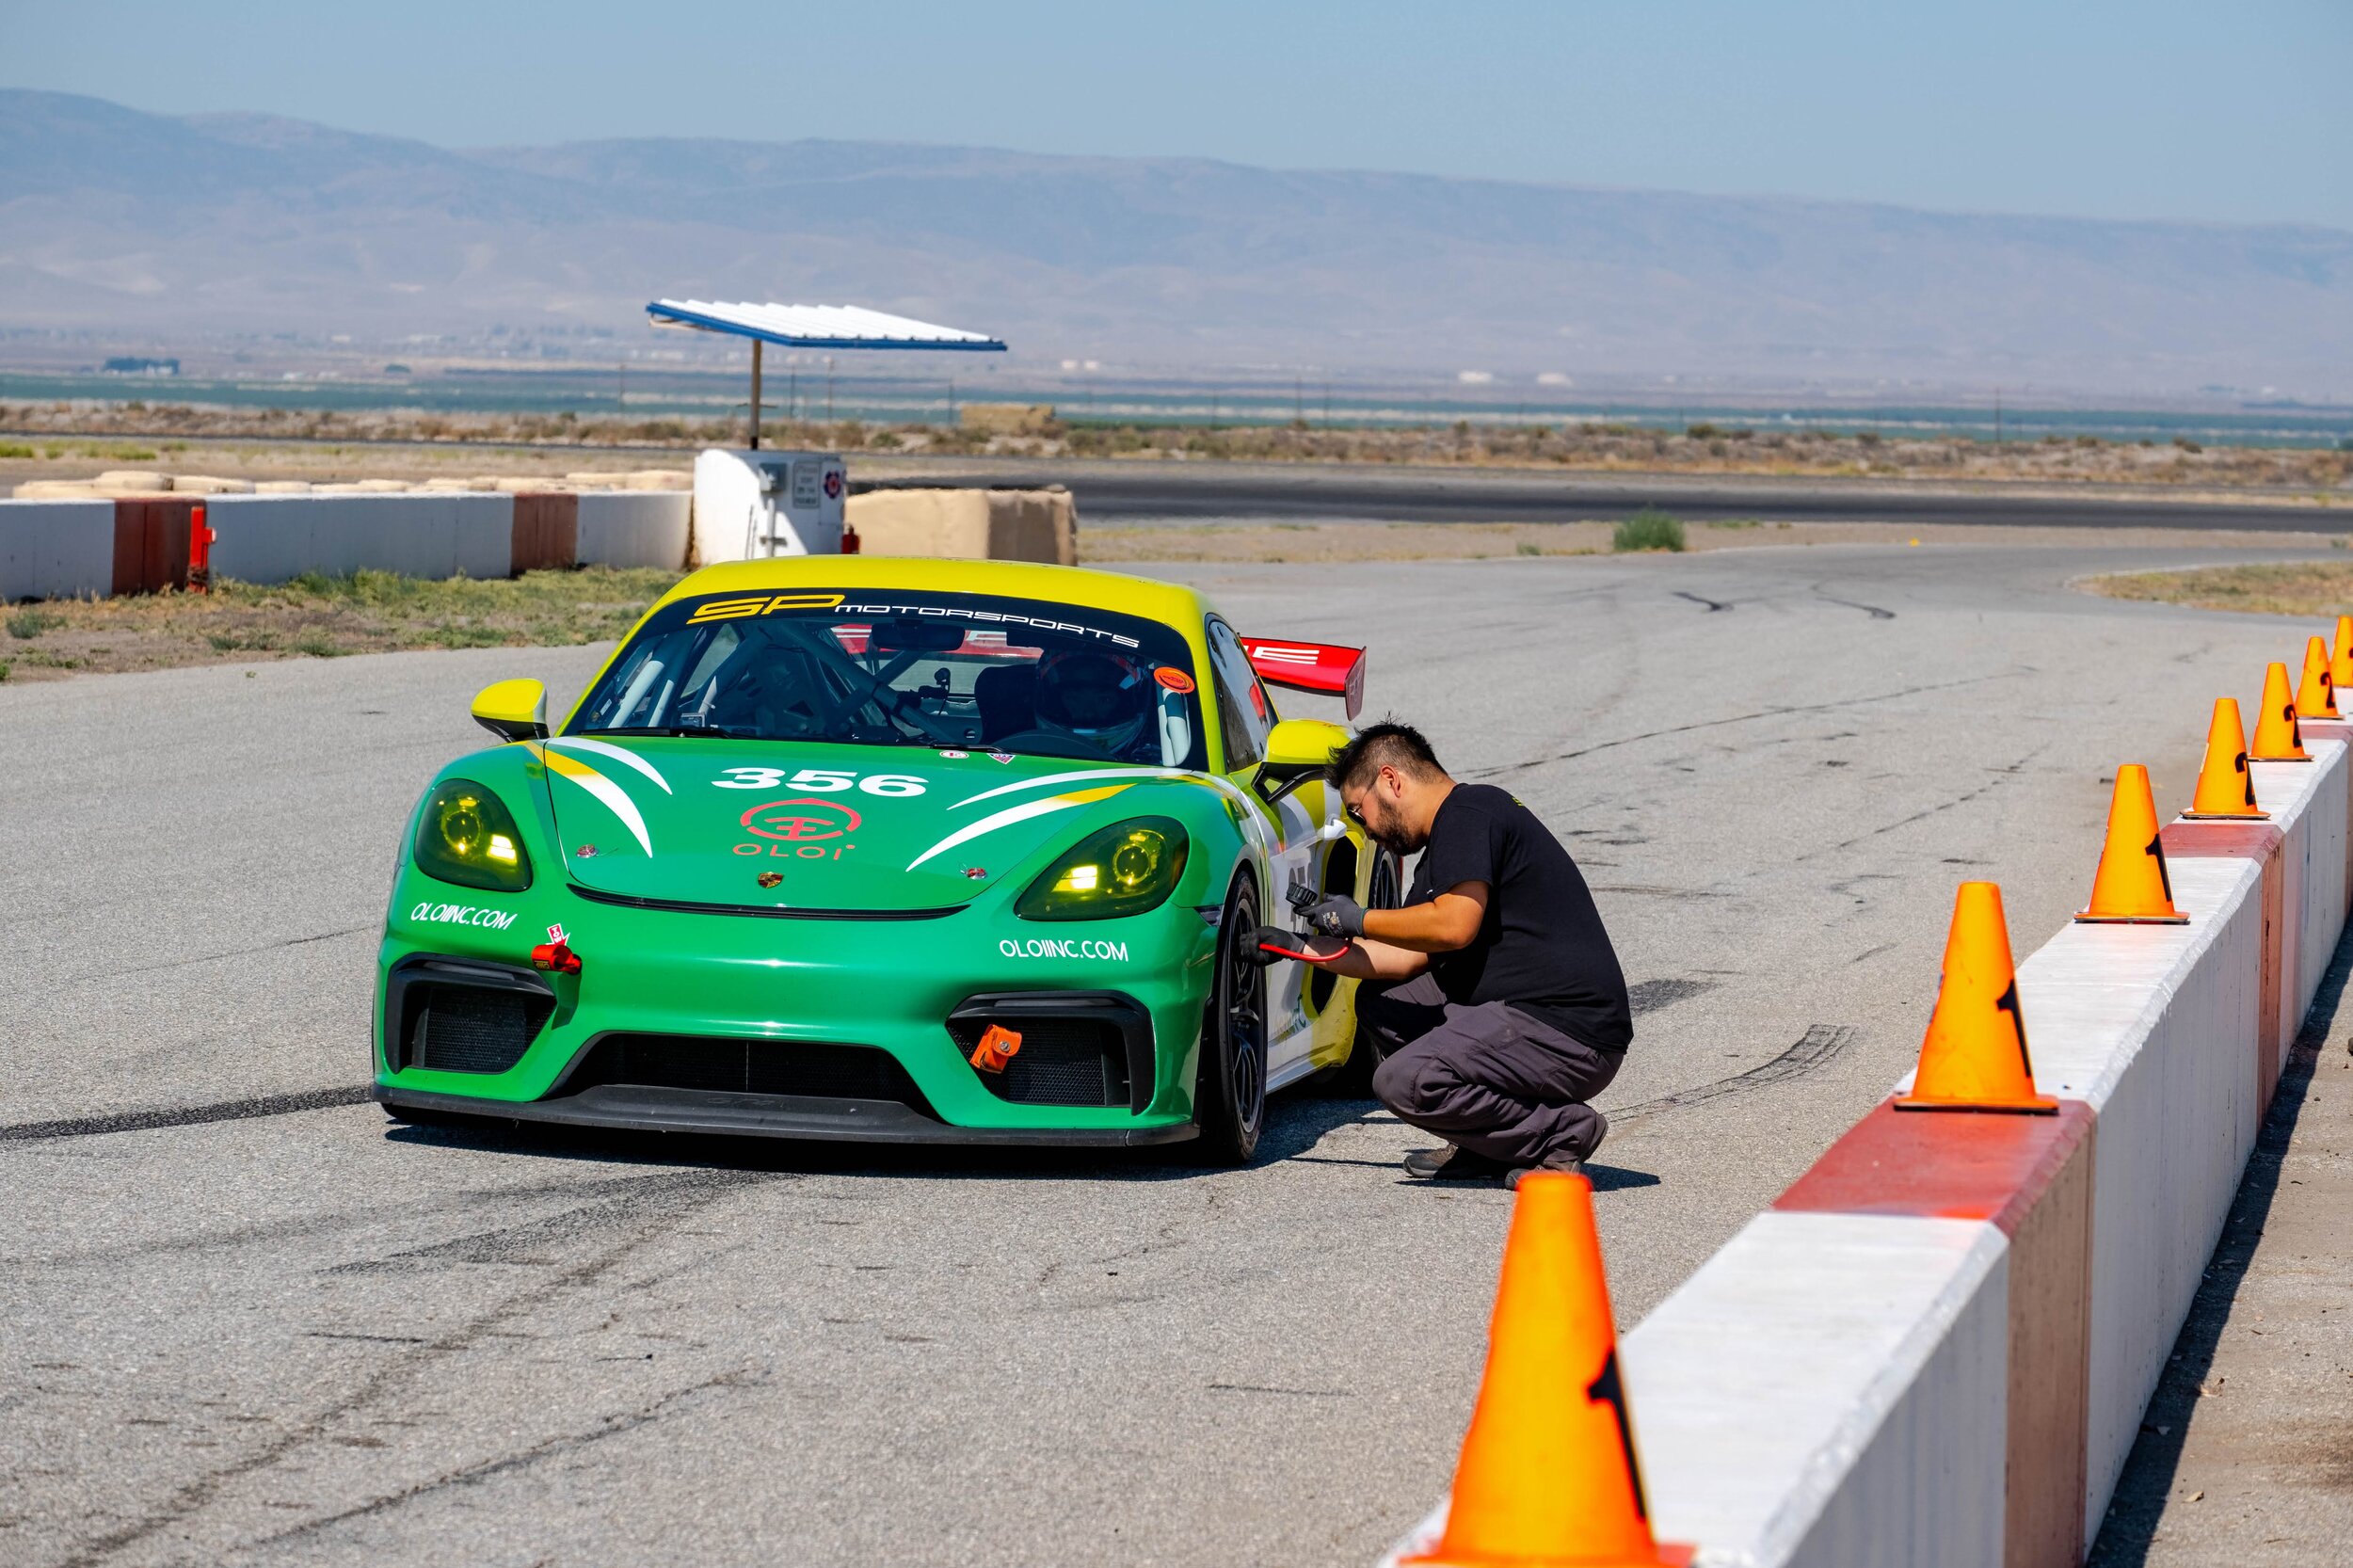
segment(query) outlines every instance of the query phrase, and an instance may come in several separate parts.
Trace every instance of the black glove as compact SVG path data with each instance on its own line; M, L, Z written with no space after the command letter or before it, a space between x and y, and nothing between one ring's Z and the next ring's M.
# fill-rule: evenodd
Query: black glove
M1265 967L1285 959L1313 962L1337 956L1337 951L1323 952L1315 951L1326 939L1263 924L1250 934L1243 942L1241 955L1250 962Z
M1363 936L1365 912L1353 899L1341 894L1330 894L1304 908L1300 914L1313 932L1324 936L1354 937Z

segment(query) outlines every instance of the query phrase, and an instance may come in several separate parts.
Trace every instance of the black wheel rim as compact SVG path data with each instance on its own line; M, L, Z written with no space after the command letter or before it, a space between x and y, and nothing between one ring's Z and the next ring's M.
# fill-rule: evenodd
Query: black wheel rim
M1226 952L1223 1028L1227 1046L1236 1124L1246 1131L1256 1131L1265 1103L1265 969L1244 959L1230 944ZM1245 933L1256 930L1256 907L1247 898L1237 901L1235 928Z

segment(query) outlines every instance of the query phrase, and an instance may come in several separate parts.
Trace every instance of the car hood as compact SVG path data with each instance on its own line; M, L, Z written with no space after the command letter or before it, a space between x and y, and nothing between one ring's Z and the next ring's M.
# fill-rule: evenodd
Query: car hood
M1160 778L1191 777L1179 770L977 752L688 737L557 737L537 744L566 872L584 889L655 902L803 911L894 912L958 906L1028 865L1048 844L1069 841L1082 823L1102 818L1096 806Z

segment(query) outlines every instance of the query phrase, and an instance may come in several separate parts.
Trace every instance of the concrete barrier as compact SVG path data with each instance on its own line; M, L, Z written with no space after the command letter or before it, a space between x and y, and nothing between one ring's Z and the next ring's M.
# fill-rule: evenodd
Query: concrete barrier
M83 499L75 500L0 500L0 603L24 600L108 595L113 590L116 504L113 500Z
M2353 887L2353 724L2308 727L2312 762L2252 765L2264 823L2174 822L2161 834L2183 926L2070 924L2018 966L2017 992L2039 1092L2060 1099L2057 1116L1874 1111L1622 1341L1625 1384L1659 1538L1698 1544L1701 1565L1914 1564L2073 1568L2093 1539L2222 1227L2291 1041L2343 933ZM1433 1542L1443 1505L1391 1555Z
M69 499L0 500L0 600L147 592L186 584L190 514L200 502L216 536L210 560L216 576L263 584L283 582L313 570L333 576L370 568L425 578L502 578L522 570L596 564L683 569L692 498L684 491L523 493L454 492L159 495Z
M851 495L846 504L845 522L858 533L861 550L867 554L1031 561L1073 566L1077 561L1075 504L1066 489L1022 490L936 488L893 488Z
M616 567L683 569L690 539L691 492L635 490L583 492L577 499L577 560L582 564L600 564Z
M312 571L340 576L366 568L423 578L504 578L511 573L515 500L509 495L454 493L222 497L209 504L208 514L216 536L211 558L216 574L248 582L278 583Z

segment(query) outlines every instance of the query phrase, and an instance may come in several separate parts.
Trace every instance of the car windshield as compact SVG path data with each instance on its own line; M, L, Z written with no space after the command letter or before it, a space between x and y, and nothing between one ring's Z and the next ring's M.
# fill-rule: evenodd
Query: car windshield
M649 733L953 748L1200 768L1206 756L1192 654L1178 632L1158 622L1064 603L972 595L860 590L699 597L666 605L632 636L584 701L568 733Z

